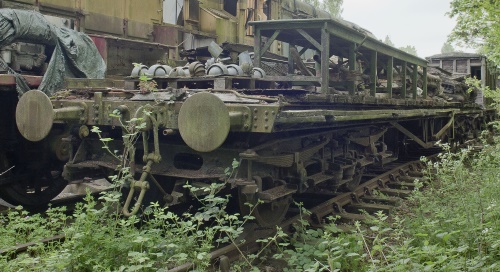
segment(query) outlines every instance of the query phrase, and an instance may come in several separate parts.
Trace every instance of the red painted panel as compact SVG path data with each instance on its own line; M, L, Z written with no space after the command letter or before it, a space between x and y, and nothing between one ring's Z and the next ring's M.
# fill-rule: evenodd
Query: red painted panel
M107 42L106 38L102 36L98 36L89 34L90 38L92 39L96 46L98 50L107 65L107 58L108 54L107 47Z

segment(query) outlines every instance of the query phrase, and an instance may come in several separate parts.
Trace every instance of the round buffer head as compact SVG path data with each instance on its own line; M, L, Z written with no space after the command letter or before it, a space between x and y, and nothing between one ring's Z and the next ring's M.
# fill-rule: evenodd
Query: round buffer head
M54 113L52 104L48 96L44 93L38 90L32 90L23 94L18 103L16 109L16 123L19 131L23 137L30 141L35 142L43 140L49 133L52 127L54 119Z
M185 143L191 148L200 152L209 152L214 150L220 146L225 141L230 129L230 120L229 111L224 102L215 95L210 93L205 92L203 93L198 93L190 97L183 103L178 116L178 125L180 134Z

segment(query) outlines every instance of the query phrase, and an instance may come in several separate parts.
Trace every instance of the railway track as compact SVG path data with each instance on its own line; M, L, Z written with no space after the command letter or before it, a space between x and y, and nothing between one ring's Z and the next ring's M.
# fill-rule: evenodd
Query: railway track
M320 227L329 222L328 218L331 216L338 216L341 220L352 221L362 221L368 218L362 211L370 213L381 211L388 213L404 198L410 195L416 185L415 181L423 182L425 178L422 172L424 165L420 160L414 160L409 162L388 164L386 169L375 169L369 174L364 176L364 182L350 192L339 193L335 195L316 195L315 199L322 198L319 204L314 205L308 209L311 214L298 214L290 216L278 226L287 233L293 233L295 230L293 226L301 220L307 220L312 227ZM243 251L246 254L251 254L257 252L260 248L261 244L256 241L275 235L275 229L257 229L251 231L251 236L246 238L245 242L239 245L231 244L217 249L210 253L210 259L213 264L213 268L224 272L229 271L230 263L240 258ZM175 272L188 271L194 268L192 263L187 263L169 270L169 272ZM433 155L427 157L433 157Z

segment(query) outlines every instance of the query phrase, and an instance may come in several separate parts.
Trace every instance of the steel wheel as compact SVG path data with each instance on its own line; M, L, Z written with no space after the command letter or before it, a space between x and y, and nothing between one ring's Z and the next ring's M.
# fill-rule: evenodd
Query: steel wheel
M13 205L21 205L28 209L36 210L37 209L42 209L67 186L67 182L61 177L62 169L61 165L51 165L49 161L43 159L43 155L38 158L34 158L28 162L22 162L15 160L13 156L6 152L0 153L0 173L4 173L0 178L0 197L6 201Z
M291 195L274 201L269 203L258 203L257 193L253 199L248 199L246 195L238 191L238 198L240 210L242 215L251 215L255 217L255 221L259 226L264 227L273 227L280 224L283 220L288 210L291 201ZM270 189L277 185L270 178L262 180L258 177L254 177L258 184L260 181L264 190ZM248 206L246 203L253 205L253 207Z

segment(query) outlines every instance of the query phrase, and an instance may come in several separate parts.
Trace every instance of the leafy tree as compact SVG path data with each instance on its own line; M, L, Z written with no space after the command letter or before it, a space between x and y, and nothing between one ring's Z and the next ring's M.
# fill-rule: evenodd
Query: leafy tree
M448 14L451 18L456 18L457 23L449 38L450 41L456 41L460 45L478 48L480 52L484 52L488 57L498 64L500 61L500 48L498 45L500 42L500 1L496 0L452 0L450 4L451 10Z
M304 2L305 2L312 5L317 8L323 10L325 10L330 13L333 17L337 18L341 18L341 14L343 11L342 7L343 3L343 0L304 0Z
M449 53L456 52L455 48L452 45L449 41L448 41L444 43L441 49L441 53Z
M392 47L395 47L395 44L393 43L388 35L387 34L383 42L388 45Z
M408 45L404 47L399 47L399 49L405 52L413 55L418 56L417 51L415 47L416 46Z

